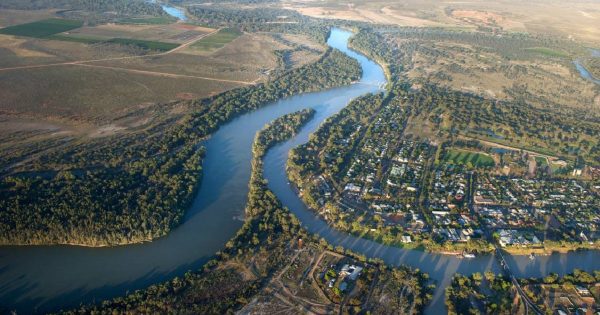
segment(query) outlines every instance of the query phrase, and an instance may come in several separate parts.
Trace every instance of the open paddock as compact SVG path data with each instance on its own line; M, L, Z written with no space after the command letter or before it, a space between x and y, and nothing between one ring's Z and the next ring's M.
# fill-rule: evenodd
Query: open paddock
M443 157L444 161L451 164L466 165L470 165L476 167L493 167L495 164L494 159L489 155L484 153L468 151L454 148L449 148L445 153Z

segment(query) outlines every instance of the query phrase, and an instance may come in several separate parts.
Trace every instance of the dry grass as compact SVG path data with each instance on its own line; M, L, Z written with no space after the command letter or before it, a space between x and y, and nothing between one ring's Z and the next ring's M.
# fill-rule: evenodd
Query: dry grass
M120 24L108 24L89 27L84 27L67 33L73 36L84 36L102 39L119 38L132 38L144 40L157 41L172 43L183 43L198 35L205 34L213 31L213 29L177 23L162 25L142 25Z
M0 10L0 28L8 26L26 23L32 22L49 18L55 17L54 10L4 10Z
M541 107L546 107L554 104L566 107L582 108L600 110L596 100L600 95L596 85L580 77L572 65L569 59L559 60L542 57L525 60L507 60L493 51L481 51L469 46L450 42L428 42L423 45L445 53L448 57L438 56L434 57L418 52L412 58L414 65L407 73L410 78L415 79L422 78L455 89L499 99L512 99L515 92L515 86L527 86L527 93L535 96L535 100L531 98L532 104Z
M304 14L316 17L326 17L369 22L421 27L436 26L455 27L473 29L480 26L492 26L499 27L506 31L517 32L525 32L554 35L600 46L600 3L596 1L570 1L548 0L521 1L513 0L487 1L483 0L463 1L428 0L406 0L401 2L390 0L376 0L372 1L360 0L343 1L339 0L309 1L288 0L282 5L296 10Z
M191 96L200 98L233 88L238 85L198 79L176 78L169 78L125 72L116 70L93 68L72 65L67 66L0 72L0 92L3 96L0 102L0 110L12 114L21 114L37 118L60 117L78 121L107 122L113 117L120 115L128 111L130 107L134 107L145 103L166 102L177 100L179 95L185 94L187 99Z

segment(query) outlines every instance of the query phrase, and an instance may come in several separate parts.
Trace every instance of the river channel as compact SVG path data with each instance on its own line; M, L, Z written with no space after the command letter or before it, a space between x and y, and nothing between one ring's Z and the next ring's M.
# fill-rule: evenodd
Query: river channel
M0 310L16 310L22 313L54 311L121 295L183 274L187 271L199 268L231 238L242 225L250 175L252 141L256 132L269 122L282 115L310 107L316 110L314 118L293 138L271 149L265 157L265 175L269 182L269 186L288 208L299 217L302 223L309 231L319 234L335 245L341 245L371 257L379 257L391 264L405 264L428 272L443 288L455 272L468 273L490 269L497 270L497 266L492 256L484 256L466 260L453 257L401 249L350 236L330 228L305 207L289 185L285 173L285 165L290 148L306 142L310 133L314 132L325 119L341 110L351 100L364 94L382 92L385 77L381 67L364 56L348 49L347 43L352 33L334 28L327 43L359 61L363 71L361 80L351 85L319 92L302 94L283 99L241 116L224 125L205 142L207 151L204 161L202 182L197 195L182 224L166 236L152 242L132 245L101 248L90 248L74 246L0 246ZM573 253L539 257L532 261L525 257L508 257L509 263L518 276L542 276L550 272L566 273L578 268L589 270L600 268L600 251ZM427 309L430 314L444 313L443 290L436 290L433 304Z

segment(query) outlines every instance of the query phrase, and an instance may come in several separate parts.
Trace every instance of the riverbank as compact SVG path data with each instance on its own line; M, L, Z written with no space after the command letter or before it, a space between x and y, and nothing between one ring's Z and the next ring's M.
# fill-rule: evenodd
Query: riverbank
M134 312L153 313L176 312L212 313L232 313L242 308L245 313L251 313L255 307L264 312L266 307L273 312L288 309L290 304L307 311L314 311L316 307L324 312L333 310L339 311L359 308L366 311L390 308L421 311L431 297L432 287L426 274L403 267L398 268L388 267L377 261L366 261L364 257L333 247L302 229L297 219L285 209L268 188L262 174L263 170L262 157L269 148L295 134L316 113L311 108L280 117L257 133L253 146L252 171L248 196L247 217L243 226L216 257L205 265L201 271L188 273L182 278L177 278L98 305L83 306L64 314L99 312ZM328 278L320 272L324 265L328 273L337 272L329 266L333 263L341 266L351 264L359 273L340 282L341 289L334 290L327 288ZM408 290L410 294L398 299L392 297ZM353 287L346 290L348 283Z
M307 108L316 109L314 124L319 123L345 106L349 100L376 89L374 85L350 84L358 79L374 81L371 72L363 73L359 62L334 48L345 49L346 35L334 31L329 40L330 50L316 62L288 72L276 80L253 87L246 87L214 96L203 105L206 110L191 117L195 126L189 131L211 135L202 145L207 150L203 162L201 183L181 222L163 237L145 243L97 248L61 245L45 246L0 246L0 265L8 266L0 276L0 282L8 284L0 293L0 304L20 312L28 313L34 308L41 312L50 312L92 301L110 298L182 275L188 270L198 269L222 249L242 225L247 200L252 152L251 148L255 133L267 123L283 115ZM180 132L180 136L189 138L189 132ZM23 291L24 286L32 288Z
M596 251L600 250L600 244L598 243L591 244L587 243L568 243L562 242L559 244L545 244L540 247L532 247L510 246L501 248L511 255L517 255L524 256L532 254L548 256L554 254L567 254L572 252L585 251Z

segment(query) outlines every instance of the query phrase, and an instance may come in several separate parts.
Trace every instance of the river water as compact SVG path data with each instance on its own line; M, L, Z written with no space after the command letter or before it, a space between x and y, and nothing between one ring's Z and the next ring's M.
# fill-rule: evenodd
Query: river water
M385 78L380 66L361 55L348 49L347 42L351 33L334 28L328 41L329 45L339 49L360 62L364 73L359 83L315 93L307 93L283 99L237 118L222 127L204 143L207 149L203 170L204 174L199 191L182 224L165 237L149 243L103 248L89 248L73 246L0 246L0 313L3 309L16 310L22 313L51 311L118 296L183 274L188 270L198 269L231 238L242 225L250 175L252 141L256 132L269 122L282 115L310 107L316 110L314 118L292 139L271 149L265 157L265 175L271 188L288 208L296 214L309 231L319 234L335 245L341 245L371 257L380 257L390 264L406 264L427 272L443 287L455 272L468 273L497 268L491 255L468 260L386 246L363 239L359 239L331 229L303 205L288 184L284 167L289 149L304 142L323 120L339 111L352 99L368 93L380 92ZM509 263L519 276L541 276L551 272L565 273L577 268L588 270L600 268L600 252L578 252L565 255L554 255L530 261L527 257L509 257ZM428 309L429 313L436 314L443 311L443 291L437 289L434 302Z
M585 67L581 61L582 60L575 60L573 63L580 74L582 78L586 79L600 85L600 78L597 78L592 75ZM600 58L600 50L591 49L590 53L593 58Z
M187 17L185 11L185 9L177 7L175 7L165 3L160 3L156 0L148 0L148 2L153 3L158 3L166 13L178 19L178 20L187 21Z

